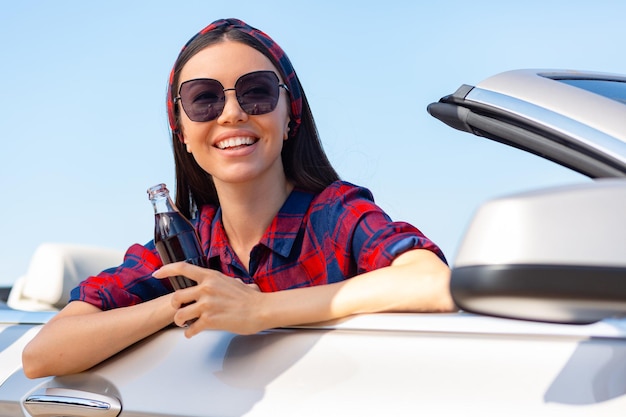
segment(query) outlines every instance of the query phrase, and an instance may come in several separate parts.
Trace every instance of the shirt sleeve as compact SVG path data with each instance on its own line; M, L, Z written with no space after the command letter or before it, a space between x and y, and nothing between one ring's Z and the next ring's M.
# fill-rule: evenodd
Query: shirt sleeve
M132 245L125 254L123 262L120 266L108 269L95 276L88 277L72 290L70 296L70 302L78 300L86 302L104 310L134 305L160 296L172 291L171 286L167 280L160 280L152 277L152 273L161 266L162 262L152 241L144 246L137 244Z
M339 187L333 210L336 219L334 236L350 245L344 249L350 251L356 263L358 274L389 266L396 257L405 252L414 249L424 249L435 253L442 261L447 262L442 250L417 228L407 222L395 222L379 207L375 204L371 192L365 188L344 183Z

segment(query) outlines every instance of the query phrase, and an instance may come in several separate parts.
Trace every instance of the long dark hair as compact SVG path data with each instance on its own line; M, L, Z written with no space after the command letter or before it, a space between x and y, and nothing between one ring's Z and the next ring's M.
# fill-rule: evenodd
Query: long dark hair
M323 149L308 101L300 85L302 93L302 114L301 123L294 137L284 142L281 156L286 177L295 187L311 192L318 193L340 177L330 163ZM176 129L172 133L172 140L175 162L176 186L176 205L186 217L193 217L196 210L207 204L219 205L219 200L211 175L199 166L192 154L188 153L185 145L180 139L180 133ZM171 83L169 100L173 101L178 91L180 73L184 65L199 51L211 45L228 40L243 43L257 50L267 57L280 72L280 67L276 61L263 44L253 37L231 26L210 31L194 38L181 53L175 63ZM179 106L175 106L176 125L180 126ZM284 79L286 75L280 74Z

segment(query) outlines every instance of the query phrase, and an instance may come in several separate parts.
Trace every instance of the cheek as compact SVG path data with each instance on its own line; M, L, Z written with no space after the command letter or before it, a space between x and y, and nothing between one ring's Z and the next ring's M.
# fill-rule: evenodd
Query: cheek
M197 141L206 134L206 130L209 126L207 125L210 123L195 123L188 120L181 120L180 128L184 142L184 143L188 144L192 144Z
M285 116L287 120L290 120L291 118L291 102L288 96L289 95L285 95L285 99L281 101L285 104L281 107L284 107Z
M279 118L283 132L288 133L290 120L291 120L290 111L290 103L288 99L283 99L281 103L276 110L279 115Z

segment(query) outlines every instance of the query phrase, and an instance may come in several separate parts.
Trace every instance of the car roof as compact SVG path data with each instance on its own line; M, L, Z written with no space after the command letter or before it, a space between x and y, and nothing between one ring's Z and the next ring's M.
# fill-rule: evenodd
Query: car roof
M428 106L429 113L445 123L459 130L465 131L522 149L558 163L593 178L626 176L626 114L626 76L594 72L563 70L524 69L504 72L488 78L473 86L464 84L454 93L446 96Z
M626 126L624 117L626 113L625 97L614 96L611 98L574 85L584 85L574 81L592 81L616 83L622 84L626 87L626 76L617 74L587 71L544 69L523 69L504 72L485 79L476 85L474 91L470 97L475 101L479 101L479 91L499 93L518 100L541 107L582 123L608 134L626 144Z

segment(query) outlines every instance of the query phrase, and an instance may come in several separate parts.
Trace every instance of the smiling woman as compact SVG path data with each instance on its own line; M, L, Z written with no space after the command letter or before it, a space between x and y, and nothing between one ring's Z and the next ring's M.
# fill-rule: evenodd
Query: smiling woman
M281 156L284 141L289 139L290 123L289 96L286 90L279 88L281 83L271 61L261 53L240 42L223 41L205 47L188 60L180 72L181 85L179 97L184 111L178 113L176 130L180 131L179 138L205 175L210 175L219 195L221 187L228 187L233 183L246 184L255 188L266 187L265 182L278 183L286 181ZM229 147L230 142L250 145ZM208 87L207 80L214 80L216 84ZM236 86L224 90L221 85ZM279 207L267 208L275 213ZM197 188L206 188L204 184L198 184Z
M448 289L450 272L440 249L419 230L406 222L395 222L375 203L369 190L341 181L323 151L306 97L290 62L283 50L266 34L237 19L216 20L187 42L172 69L167 99L176 166L176 201L183 214L194 218L208 269L183 262L163 265L153 242L129 248L122 265L86 279L72 291L70 303L43 328L23 352L24 373L30 377L64 374L83 371L175 321L189 338L206 329L220 329L244 335L275 327L323 321L360 313L388 311L449 311L455 308ZM167 276L186 276L199 284L173 292Z

